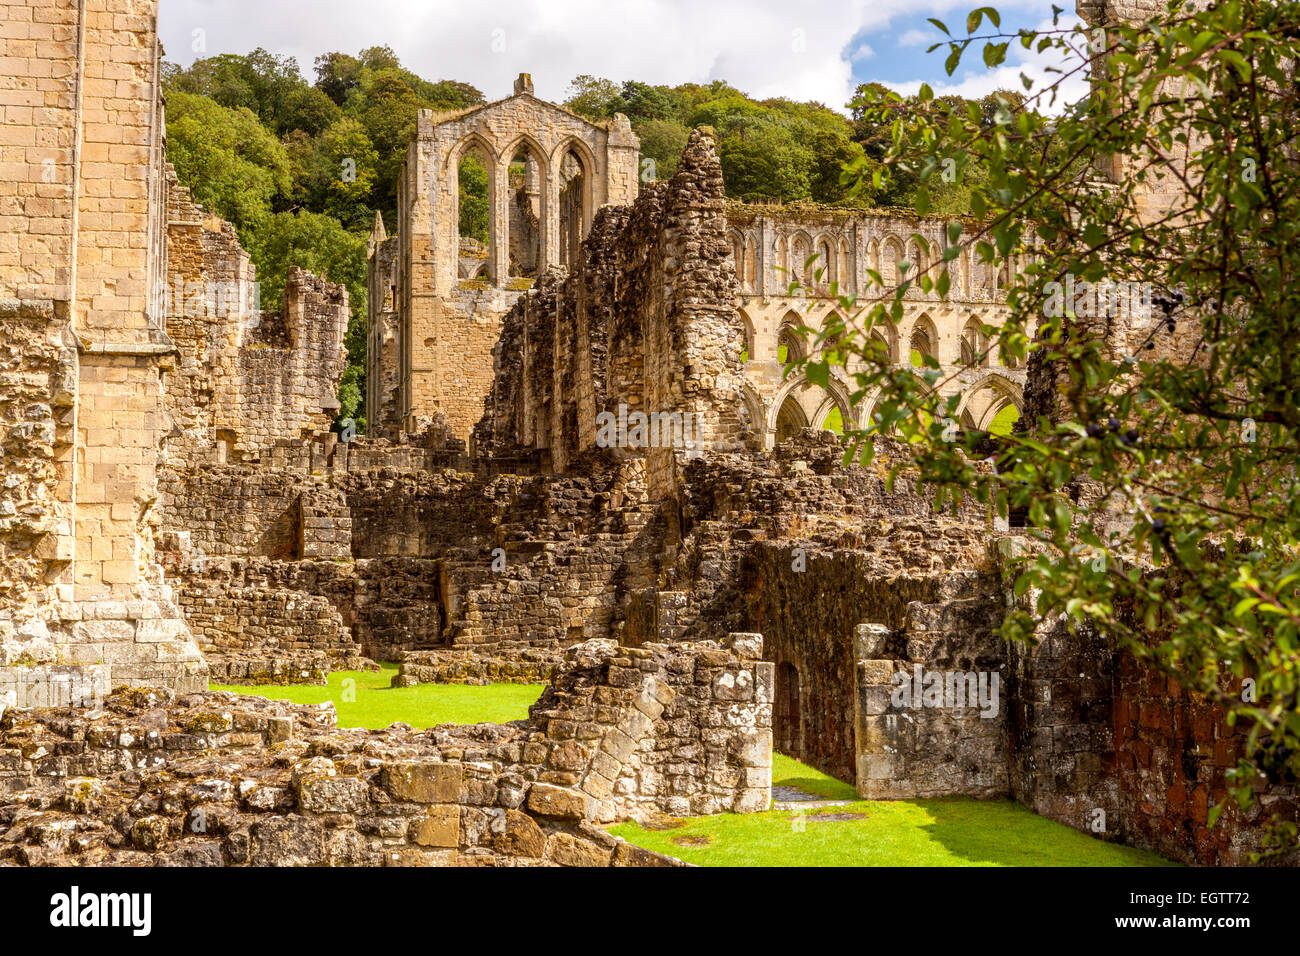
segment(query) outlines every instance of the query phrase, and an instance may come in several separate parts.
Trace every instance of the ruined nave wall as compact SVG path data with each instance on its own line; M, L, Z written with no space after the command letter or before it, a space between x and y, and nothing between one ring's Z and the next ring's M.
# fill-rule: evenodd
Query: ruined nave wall
M728 261L722 172L710 133L694 130L673 179L647 186L630 207L608 207L598 212L575 268L569 274L546 278L508 313L494 354L495 374L485 413L475 430L475 453L485 458L512 458L525 451L542 449L557 472L597 443L598 415L625 407L626 414L691 414L695 420L694 451L739 450L745 430L740 361L743 334L735 306L734 272ZM675 481L684 440L677 447L645 450L652 494L666 494Z

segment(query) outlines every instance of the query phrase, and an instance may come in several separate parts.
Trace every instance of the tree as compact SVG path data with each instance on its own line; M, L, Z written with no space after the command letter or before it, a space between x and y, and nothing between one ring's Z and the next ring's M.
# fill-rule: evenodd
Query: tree
M316 79L315 86L323 92L338 106L344 106L349 96L361 86L362 63L350 55L334 52L316 57L314 64Z
M343 116L311 144L303 166L301 183L310 209L328 212L349 228L363 229L374 221L370 202L377 178L378 154L358 119Z
M674 120L656 120L648 120L635 129L641 140L641 156L643 161L649 158L654 164L655 179L669 179L675 172L689 137L689 130L685 125Z
M1300 54L1300 6L1236 0L1197 10L1175 1L1151 23L1002 33L997 12L985 7L969 15L966 36L950 40L949 73L972 46L995 68L1011 43L1060 57L1062 73L1045 88L1024 79L1034 108L1051 106L1065 79L1086 69L1076 50L1090 50L1092 94L1080 103L1056 103L1058 114L940 102L925 85L913 100L879 89L865 90L855 108L862 120L889 130L874 176L884 182L898 169L916 170L919 209L946 168L968 183L977 226L949 225L942 255L927 275L907 278L882 304L864 310L843 328L836 355L856 355L855 401L878 387L878 427L846 433L846 457L871 458L875 430L894 429L916 449L915 464L941 504L970 494L999 510L1026 509L1030 547L1018 563L1015 590L1024 603L1005 617L1004 635L1029 640L1039 622L1063 615L1072 627L1094 628L1183 686L1222 705L1230 721L1249 729L1245 759L1228 776L1234 798L1247 807L1259 782L1294 784L1300 769L1300 483L1300 408L1295 399L1300 350L1300 174L1293 133L1299 100L1291 71ZM972 429L947 442L957 400L939 397L937 365L918 376L888 367L870 344L870 327L901 318L903 293L913 284L947 297L950 263L965 248L999 269L1010 263L1007 323L992 334L989 349L1003 359L1027 357L1038 398L1021 428L995 445L996 470L979 467L990 438ZM1276 818L1272 849L1297 845L1296 821ZM1129 308L1095 295L1109 282L1129 291ZM829 362L816 358L807 364L809 380L826 384ZM1154 306L1145 317L1139 301L1144 290Z
M285 102L285 113L282 124L281 136L299 130L313 136L317 136L339 119L342 115L340 108L319 88L304 85L288 95Z
M611 118L615 112L621 111L624 105L622 100L620 87L612 81L588 75L579 75L571 82L564 105L572 111L595 121Z
M769 122L760 122L737 128L719 141L719 157L729 193L741 198L771 197L786 200L805 200L811 198L811 175L815 160L812 150L798 141L788 128Z
M365 349L366 341L366 239L364 235L346 231L334 217L307 212L282 212L269 216L246 245L257 271L264 307L276 308L281 300L290 268L296 266L344 286L348 290L351 313L347 335L348 369L340 388L341 418L363 415Z
M620 94L623 109L617 110L626 114L633 123L655 120L666 120L675 117L674 105L665 88L630 80L623 84Z
M459 170L460 203L459 208L459 235L477 240L485 244L490 241L490 208L488 171L475 155L469 154L462 159Z
M204 96L173 91L168 100L167 150L181 180L190 186L195 200L211 212L229 220L245 236L271 213L274 201L288 194L291 187L289 158L284 148L248 108L229 109Z

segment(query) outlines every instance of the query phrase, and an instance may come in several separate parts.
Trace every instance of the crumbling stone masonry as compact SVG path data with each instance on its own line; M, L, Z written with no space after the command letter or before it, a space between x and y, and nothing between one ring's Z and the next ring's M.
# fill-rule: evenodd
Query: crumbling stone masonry
M489 458L501 451L514 456L520 447L547 451L552 469L566 471L571 460L598 445L597 415L655 414L669 423L645 455L651 492L658 498L673 485L675 462L684 451L737 450L742 447L744 429L740 361L741 328L733 305L735 285L727 262L722 171L710 135L698 130L692 133L672 181L649 185L629 208L601 210L569 276L545 280L539 289L521 298L507 316L495 357L496 373L484 418L475 431L475 453Z
M336 390L345 367L345 338L349 313L347 290L296 268L290 270L281 308L263 309L256 273L230 224L205 214L169 171L165 330L180 356L166 387L167 410L178 433L168 441L169 466L179 470L206 462L258 460L277 444L298 445L326 430L338 408Z
M124 692L107 698L101 711L15 710L0 717L0 860L28 865L341 866L547 865L592 866L674 865L676 861L627 845L594 824L661 813L766 810L770 788L770 666L753 660L761 645L742 637L733 652L711 645L623 650L607 640L572 647L553 684L524 723L411 730L400 725L381 731L339 730L331 706L303 707L223 693Z
M247 304L254 277L231 229L195 207L164 161L154 0L33 0L5 7L0 42L22 84L1 92L0 295L0 793L0 858L20 862L236 864L635 864L665 861L609 838L598 825L658 813L748 812L769 806L772 744L880 798L953 794L1014 798L1084 831L1105 810L1105 835L1193 862L1241 862L1258 843L1263 812L1296 813L1290 784L1274 781L1255 816L1204 826L1240 742L1213 707L1180 694L1097 636L1044 621L1036 648L1006 648L996 633L1009 597L1003 576L1018 539L973 500L939 512L910 470L885 480L909 449L882 435L872 467L843 467L837 440L810 427L863 415L837 381L824 396L774 375L779 352L802 347L790 328L825 311L784 295L781 286L815 252L841 289L864 292L867 268L898 279L897 261L934 261L937 223L839 211L728 206L708 130L693 132L675 178L636 190L637 142L623 117L599 127L535 98L525 75L510 98L450 116L422 115L407 160L393 238L376 222L370 261L372 435L344 444L326 430L342 364L348 301L340 288L295 272L279 312ZM205 691L209 674L228 681L311 680L373 659L401 660L399 681L550 680L526 723L369 732L336 728L330 712ZM1052 406L1051 370L1002 368L981 359L983 326L1000 322L999 277L963 258L951 308L912 291L885 347L898 365L921 351L962 372L961 425L983 428L1010 405ZM621 407L698 418L692 442L600 447L596 419ZM491 171L493 236L486 248L457 235L458 160L473 150ZM997 708L895 696L899 680L918 671L998 678Z

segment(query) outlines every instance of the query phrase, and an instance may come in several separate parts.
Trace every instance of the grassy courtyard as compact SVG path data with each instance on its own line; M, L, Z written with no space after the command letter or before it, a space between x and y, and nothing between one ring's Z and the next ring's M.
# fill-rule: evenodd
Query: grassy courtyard
M637 845L704 866L1172 866L1151 853L1106 843L1039 816L1011 801L981 801L959 798L906 801L860 801L853 787L781 754L775 754L773 785L793 787L827 800L846 800L848 804L817 809L679 819L665 818L647 826L626 822L610 830ZM306 704L334 701L341 726L381 729L399 721L421 728L443 723L501 722L523 718L543 689L541 685L420 685L408 688L391 688L395 665L385 665L379 672L349 671L330 674L327 686L222 686L211 688Z
M327 685L253 686L212 685L211 689L259 696L301 704L315 704L333 700L337 711L339 727L381 729L397 722L404 722L420 729L443 723L468 724L482 722L503 722L527 718L529 705L536 701L543 689L543 685L501 684L482 686L424 684L406 688L391 688L390 683L397 670L396 664L385 664L380 671L342 671L329 674Z
M1037 815L1013 802L955 798L906 801L859 801L853 787L777 753L774 762L774 786L792 786L827 799L850 800L849 804L799 812L775 810L759 814L729 814L680 820L667 818L647 828L634 823L619 824L610 831L637 845L703 866L1022 866L1117 867L1174 865L1154 854L1101 841Z

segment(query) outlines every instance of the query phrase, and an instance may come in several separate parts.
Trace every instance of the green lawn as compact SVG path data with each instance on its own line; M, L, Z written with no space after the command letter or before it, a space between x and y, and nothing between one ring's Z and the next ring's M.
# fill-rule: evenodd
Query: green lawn
M482 686L424 684L406 688L391 688L390 683L397 670L395 664L385 664L380 671L340 671L328 675L328 685L254 686L211 685L211 689L259 696L301 704L312 704L333 701L337 709L339 726L382 729L396 722L404 722L421 729L443 723L503 722L526 718L529 705L536 701L543 689L543 685L501 684Z
M1101 841L1037 815L1013 802L953 798L906 801L860 801L852 787L778 753L774 761L774 785L793 786L829 799L851 799L852 803L804 812L774 811L758 814L729 814L662 822L667 828L647 829L635 823L618 824L610 831L639 846L705 866L1173 866L1155 854ZM862 815L849 820L818 820L834 813Z

